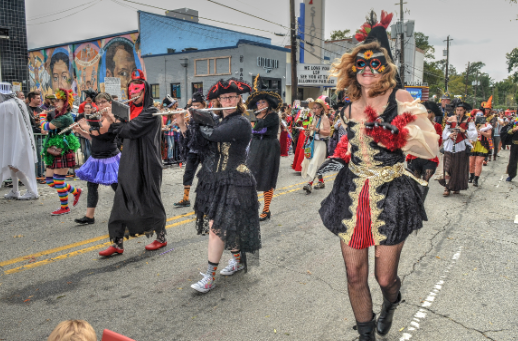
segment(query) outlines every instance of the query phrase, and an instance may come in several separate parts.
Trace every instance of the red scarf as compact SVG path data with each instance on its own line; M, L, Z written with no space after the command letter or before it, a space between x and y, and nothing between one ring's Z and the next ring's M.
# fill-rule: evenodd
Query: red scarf
M143 103L139 106L137 106L133 103L131 103L130 106L130 119L132 120L139 116L143 109Z

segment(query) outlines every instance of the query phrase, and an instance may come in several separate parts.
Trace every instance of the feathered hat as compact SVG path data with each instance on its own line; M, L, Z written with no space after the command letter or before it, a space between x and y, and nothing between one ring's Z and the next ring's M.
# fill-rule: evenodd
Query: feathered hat
M381 16L381 21L378 22L376 13L372 10L366 18L366 22L356 31L355 38L358 41L364 44L368 44L374 41L378 41L382 47L387 51L392 63L394 62L386 29L387 29L391 22L393 17L393 13L388 13L382 9ZM403 85L398 72L396 72L396 83L397 81L396 89L402 89Z
M96 100L95 99L98 94L98 92L92 89L89 89L84 91L86 98L91 98L92 100Z
M490 96L490 98L486 101L481 103L481 107L485 109L492 109L492 96Z
M55 90L55 95L56 99L61 100L62 100L69 105L67 106L71 109L73 105L74 100L74 96L72 90L67 90L60 88L56 91Z
M235 93L239 94L248 93L252 91L252 87L246 82L239 80L235 78L231 78L227 80L221 79L209 89L207 96L208 100L214 99L220 97L220 95L228 93Z
M278 93L271 91L259 91L258 87L259 79L259 74L255 77L253 89L255 91L248 97L246 102L246 106L251 109L256 109L258 100L266 100L269 104L270 109L277 111L281 107L283 102L281 97Z
M438 103L436 103L432 101L427 101L422 103L426 109L431 111L433 112L435 116L441 116L443 115L441 110L437 104Z
M311 110L315 106L313 105L318 104L323 107L324 111L327 113L329 109L329 97L322 95L323 96L319 96L315 101L309 103L308 106Z

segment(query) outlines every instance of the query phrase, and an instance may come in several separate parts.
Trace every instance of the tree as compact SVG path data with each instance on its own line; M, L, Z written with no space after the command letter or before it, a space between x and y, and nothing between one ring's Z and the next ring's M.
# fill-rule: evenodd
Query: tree
M426 36L424 33L420 32L415 32L414 34L416 47L424 51L425 55L425 58L432 59L434 59L435 47L429 44L429 36Z
M514 48L510 53L506 53L507 64L508 68L508 73L510 73L515 69L517 70L511 75L514 80L514 82L518 82L518 48Z
M351 31L350 29L347 29L343 30L333 30L331 33L330 39L328 39L328 41L337 40L341 40L345 39L352 38Z

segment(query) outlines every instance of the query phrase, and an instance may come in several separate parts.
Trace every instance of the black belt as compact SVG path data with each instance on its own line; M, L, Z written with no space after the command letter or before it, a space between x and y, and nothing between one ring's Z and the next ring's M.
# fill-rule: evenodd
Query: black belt
M267 139L275 139L278 137L275 135L267 135L257 134L253 134L253 138L260 139L260 140Z

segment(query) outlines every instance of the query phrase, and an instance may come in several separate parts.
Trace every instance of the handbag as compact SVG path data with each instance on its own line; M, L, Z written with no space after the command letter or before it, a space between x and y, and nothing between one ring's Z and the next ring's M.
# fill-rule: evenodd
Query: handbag
M312 159L314 151L314 139L310 137L309 137L307 142L304 148L304 156L308 159Z
M472 147L466 143L466 140L464 140L465 146L465 153L469 156L471 156L471 151Z
M48 148L47 149L47 153L53 156L59 156L61 155L63 150L62 148L57 148L56 146L52 146Z

